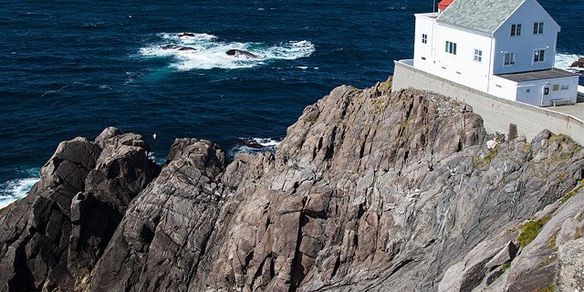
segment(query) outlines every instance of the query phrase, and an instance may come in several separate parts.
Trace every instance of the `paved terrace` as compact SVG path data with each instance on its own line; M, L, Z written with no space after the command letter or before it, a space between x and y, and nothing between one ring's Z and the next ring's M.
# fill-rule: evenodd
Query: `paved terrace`
M584 121L584 102L583 102L572 105L568 105L552 107L547 107L546 109L564 114L570 115L582 121Z

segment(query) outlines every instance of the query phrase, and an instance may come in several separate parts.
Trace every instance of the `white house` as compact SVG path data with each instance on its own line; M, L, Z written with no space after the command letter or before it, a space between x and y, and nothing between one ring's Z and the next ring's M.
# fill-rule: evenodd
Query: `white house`
M554 68L557 36L561 28L536 0L444 0L439 4L439 12L416 14L414 57L413 67L460 84L503 98L539 106L577 103L578 75Z

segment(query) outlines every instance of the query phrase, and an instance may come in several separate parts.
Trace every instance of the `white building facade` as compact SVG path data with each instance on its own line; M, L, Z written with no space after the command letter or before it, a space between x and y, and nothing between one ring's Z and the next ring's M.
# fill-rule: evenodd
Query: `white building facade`
M415 41L413 67L463 85L503 98L539 106L546 106L577 103L578 75L554 68L557 36L561 28L536 0L456 0L446 8L441 2L443 11L435 13L416 14ZM442 2L453 2L448 0Z

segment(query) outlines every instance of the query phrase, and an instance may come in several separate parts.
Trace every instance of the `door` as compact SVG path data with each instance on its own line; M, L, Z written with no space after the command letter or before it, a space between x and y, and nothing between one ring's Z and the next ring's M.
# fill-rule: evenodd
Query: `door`
M550 106L551 104L550 92L550 88L549 85L544 85L542 89L542 95L541 106Z

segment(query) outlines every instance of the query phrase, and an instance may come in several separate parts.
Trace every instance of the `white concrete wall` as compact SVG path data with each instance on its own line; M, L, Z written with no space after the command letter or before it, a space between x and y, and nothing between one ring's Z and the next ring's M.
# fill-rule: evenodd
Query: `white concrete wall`
M507 134L510 124L516 124L519 135L524 135L531 140L543 130L547 129L557 134L563 134L569 136L580 145L584 145L584 121L568 115L518 102L502 99L486 93L466 87L398 62L396 62L393 80L393 90L399 90L412 87L418 89L434 92L463 102L471 106L474 112L478 114L483 118L485 127L489 132L497 131Z
M537 1L532 0L528 0L494 33L495 43L495 56L493 70L493 74L501 74L549 69L553 68L555 60L556 50L556 41L560 28L553 19ZM516 52L516 65L504 65L504 52ZM534 51L538 49L545 49L545 61L540 63L533 63ZM534 22L544 22L544 34L533 35L533 26ZM511 36L511 26L514 24L522 24L522 32L520 36Z

